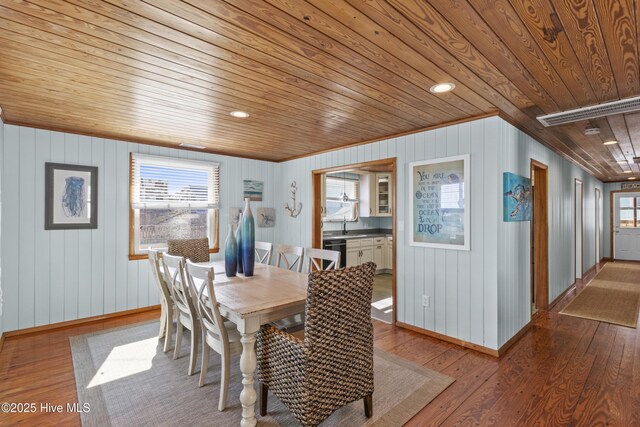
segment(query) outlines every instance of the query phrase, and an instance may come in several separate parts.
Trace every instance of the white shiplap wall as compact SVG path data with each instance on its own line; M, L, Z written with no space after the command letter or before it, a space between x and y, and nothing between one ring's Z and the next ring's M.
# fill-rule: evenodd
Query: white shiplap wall
M575 190L575 178L583 181L584 206L583 249L583 264L585 272L595 264L595 188L603 189L603 183L561 157L522 132L504 122L502 136L498 151L486 155L494 155L499 158L500 165L498 169L501 184L503 172L510 172L525 176L530 176L530 159L534 159L548 166L549 228L549 301L551 302L575 282L575 251L574 238L575 208L574 204ZM530 293L530 222L503 222L501 217L498 222L498 253L499 343L503 344L529 322L531 316Z
M498 191L486 192L482 188L496 188L498 181L494 172L498 166L496 156L485 156L485 151L496 152L502 120L496 117L363 145L287 162L280 167L279 192L286 196L289 183L295 179L298 184L298 196L304 205L302 214L297 218L284 217L279 228L278 241L290 244L309 246L311 242L311 170L387 158L397 157L397 221L397 274L398 320L413 325L492 348L497 347L497 259L496 222L487 220L498 216ZM471 178L469 184L469 192L471 199L471 252L412 247L408 245L407 206L408 162L471 153ZM431 307L423 308L421 302L423 294L431 296Z
M221 162L221 198L220 243L223 248L227 230L229 207L242 207L242 179L261 180L265 182L264 202L252 203L253 210L259 206L274 207L276 203L275 187L276 164L272 163L88 137L9 125L5 125L0 138L4 137L2 149L2 255L2 280L4 292L4 330L9 331L158 304L159 296L146 261L128 261L129 152L139 152L174 157ZM55 162L99 166L98 208L98 228L94 230L44 230L44 162ZM257 228L257 240L274 241L276 228L265 229Z
M502 223L502 173L506 171L528 176L530 157L550 165L550 204L549 211L551 240L550 257L550 299L554 299L572 283L573 202L573 178L581 178L585 183L585 270L593 264L593 252L588 249L593 243L594 186L602 187L601 183L499 118L494 117L332 152L284 163L280 169L279 190L283 195L292 179L298 182L298 196L305 206L301 215L296 219L284 217L278 230L278 242L307 246L311 244L311 170L387 158L397 157L397 222L397 295L398 321L491 348L497 349L527 323L530 317L529 298L529 223ZM407 203L408 162L468 153L472 156L469 187L471 218L471 252L409 247ZM422 294L431 296L432 306L427 308L421 305Z

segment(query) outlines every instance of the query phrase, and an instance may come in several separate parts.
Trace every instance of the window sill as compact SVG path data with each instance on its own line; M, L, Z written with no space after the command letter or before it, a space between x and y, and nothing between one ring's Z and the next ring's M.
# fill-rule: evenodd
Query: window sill
M148 259L148 254L129 254L129 259L130 261L135 260L143 260ZM210 254L217 253L219 253L219 248L210 248L209 251Z

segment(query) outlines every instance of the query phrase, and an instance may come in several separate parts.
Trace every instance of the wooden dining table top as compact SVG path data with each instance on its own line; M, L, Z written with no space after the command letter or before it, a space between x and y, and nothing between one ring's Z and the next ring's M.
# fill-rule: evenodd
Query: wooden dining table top
M261 312L268 312L302 304L306 301L308 280L308 275L273 266L255 263L254 276L247 277L242 274L232 277L225 276L224 261L216 261L212 262L199 263L199 265L214 267L214 285L216 297L219 304L234 312L241 317L253 316Z

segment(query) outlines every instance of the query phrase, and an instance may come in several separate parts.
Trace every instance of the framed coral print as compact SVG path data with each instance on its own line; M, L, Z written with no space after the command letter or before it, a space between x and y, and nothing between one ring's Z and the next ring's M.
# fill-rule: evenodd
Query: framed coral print
M45 230L66 229L97 229L97 187L98 167L52 163L45 163Z

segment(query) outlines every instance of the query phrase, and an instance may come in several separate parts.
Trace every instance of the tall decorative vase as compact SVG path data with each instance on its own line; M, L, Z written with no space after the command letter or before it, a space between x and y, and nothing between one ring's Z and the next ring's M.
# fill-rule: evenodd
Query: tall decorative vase
M244 274L242 255L243 257L242 249L243 245L242 244L242 215L241 213L237 227L236 233L237 251L237 273Z
M243 212L241 223L242 235L242 261L245 276L253 276L255 260L255 225L254 218L251 211L249 198L245 198L245 206Z
M225 243L225 273L227 277L232 277L236 276L237 271L238 257L238 245L234 233L233 228L233 224L229 224L229 231Z

